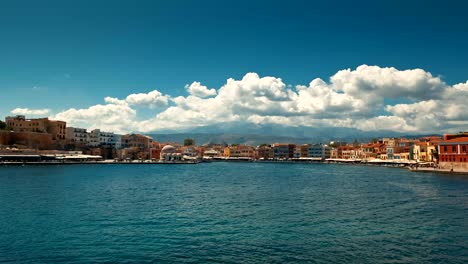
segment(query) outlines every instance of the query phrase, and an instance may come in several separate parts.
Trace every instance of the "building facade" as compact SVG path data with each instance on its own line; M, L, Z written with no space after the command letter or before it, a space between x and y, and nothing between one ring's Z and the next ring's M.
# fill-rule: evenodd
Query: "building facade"
M256 157L256 153L255 148L251 146L241 145L237 145L233 146L225 147L224 151L224 155L225 157L236 158L250 158L255 159Z
M447 140L441 141L438 146L439 164L441 168L457 170L457 169L461 169L468 170L468 136L466 137L458 137Z
M327 146L329 145L321 144L312 144L314 145L309 145L307 149L307 157L312 158L317 158L326 159L331 157L331 147Z
M70 142L76 144L88 145L89 140L89 136L87 130L82 128L68 127L66 129L66 139Z
M293 144L284 144L276 143L272 145L273 158L276 159L290 159L294 157L295 145Z
M47 119L49 118L26 119L25 115L19 115L11 117L5 117L5 123L12 128L13 132L23 132L46 133L51 134L53 140L65 140L66 136L66 122L62 121L52 120Z

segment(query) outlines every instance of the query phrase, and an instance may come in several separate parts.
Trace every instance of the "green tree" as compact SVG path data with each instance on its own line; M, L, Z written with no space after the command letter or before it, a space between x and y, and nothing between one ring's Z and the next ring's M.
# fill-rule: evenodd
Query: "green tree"
M194 139L188 138L184 140L184 146L193 146L195 143Z
M0 120L0 130L11 130L11 127L10 127L4 122Z

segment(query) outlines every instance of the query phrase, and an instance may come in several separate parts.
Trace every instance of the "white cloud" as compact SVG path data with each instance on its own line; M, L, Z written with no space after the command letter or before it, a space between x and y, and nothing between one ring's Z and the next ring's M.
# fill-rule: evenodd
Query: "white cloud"
M365 96L370 99L373 97L384 98L408 98L417 100L438 98L444 90L446 85L439 77L435 77L430 73L420 69L404 70L400 71L392 67L386 67L382 68L378 66L361 65L355 70L350 69L338 71L335 75L331 77L331 81L334 87L338 90L355 97Z
M207 86L201 85L200 82L193 82L193 83L189 85L187 84L185 87L189 94L199 97L207 97L216 95L217 93L215 89L208 89Z
M104 100L106 103L111 104L125 105L128 103L124 100L121 100L117 98L111 97L105 97Z
M186 86L187 96L170 97L155 90L148 93L131 94L124 99L105 97L106 105L98 105L85 109L70 109L56 115L57 118L65 119L72 123L78 123L84 127L97 127L118 132L138 131L148 132L171 129L173 130L238 122L255 125L260 124L278 124L288 126L333 127L350 127L368 131L377 130L394 130L402 132L438 132L454 129L466 130L468 115L468 82L450 86L437 77L421 69L405 70L363 65L354 70L349 69L340 71L331 77L329 83L321 79L313 79L308 86L298 85L294 88L285 84L280 77L261 77L255 73L247 73L241 80L228 79L224 85L218 89L209 89L198 81ZM143 118L138 115L136 107L158 108L152 118ZM386 99L400 103L385 106Z
M167 105L169 100L169 97L156 90L154 90L148 93L141 93L128 95L125 100L125 101L131 105L135 105L146 106L152 108L162 107Z
M50 109L38 109L20 108L16 108L12 110L11 109L11 114L18 115L36 115L34 116L41 115L47 115L50 113Z
M52 117L53 119L62 120L67 122L67 126L94 129L99 128L103 130L119 133L126 133L135 130L137 124L136 120L137 118L136 111L128 106L127 104L106 104L104 105L98 104L85 109L76 109L72 108L59 113Z

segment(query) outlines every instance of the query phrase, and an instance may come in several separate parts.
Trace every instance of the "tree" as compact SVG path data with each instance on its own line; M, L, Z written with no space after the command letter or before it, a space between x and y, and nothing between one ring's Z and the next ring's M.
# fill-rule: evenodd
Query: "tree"
M184 140L184 146L193 146L195 144L194 139L188 138Z
M437 159L435 160L437 161L439 160L439 156L438 149L436 148L431 150L433 158Z
M9 126L4 122L0 120L0 130L11 130L11 127Z

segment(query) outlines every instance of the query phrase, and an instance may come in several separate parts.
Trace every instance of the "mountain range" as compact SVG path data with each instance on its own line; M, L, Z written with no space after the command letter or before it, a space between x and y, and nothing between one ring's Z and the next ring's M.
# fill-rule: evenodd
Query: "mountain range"
M425 135L420 135L381 130L377 131L364 131L352 128L335 127L333 128L316 128L299 126L295 127L286 127L278 125L261 125L263 126L244 124L243 125L230 123L223 125L219 125L198 127L181 131L175 131L167 130L156 133L148 134L159 142L176 142L181 143L187 138L193 138L198 145L209 144L242 144L255 145L277 143L291 143L295 144L316 143L328 143L331 141L349 142L350 143L355 141L362 142L367 142L374 138L391 137L417 137Z

